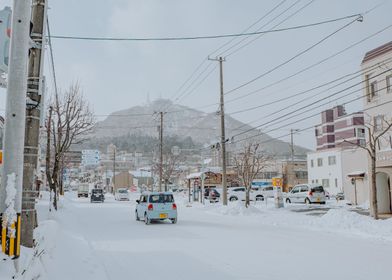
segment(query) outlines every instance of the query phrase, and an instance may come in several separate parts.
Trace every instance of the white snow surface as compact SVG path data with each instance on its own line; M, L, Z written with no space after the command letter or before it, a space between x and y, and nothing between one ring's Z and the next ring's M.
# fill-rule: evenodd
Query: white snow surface
M17 214L15 210L15 206L16 190L15 182L16 178L15 173L10 173L12 174L7 175L6 196L5 202L6 208L4 214L4 222L7 222L6 226L8 226L8 235L11 236L15 236L15 229L11 229L11 225L17 221Z
M308 205L289 205L282 209L275 209L272 201L255 203L246 209L241 202L231 203L226 207L219 204L207 204L193 203L189 206L186 197L176 196L179 219L177 224L163 222L146 225L135 220L134 214L136 194L131 195L131 202L119 202L108 196L104 203L91 203L85 198L78 199L74 193L68 193L61 201L62 208L56 213L48 213L49 195L44 195L38 205L40 224L35 233L38 246L33 250L22 248L21 266L28 270L16 279L96 280L105 279L212 279L216 280L231 279L299 279L389 279L392 247L392 219L375 221L369 217L352 212L352 208L332 202L324 206L311 206L312 212L306 212ZM12 273L11 260L0 261L0 280L11 279ZM308 215L309 213L325 215Z

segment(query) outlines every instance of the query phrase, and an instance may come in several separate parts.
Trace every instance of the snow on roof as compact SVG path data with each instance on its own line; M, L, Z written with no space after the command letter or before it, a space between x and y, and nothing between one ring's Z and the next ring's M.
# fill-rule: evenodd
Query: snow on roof
M347 177L364 177L365 175L365 171L354 171L349 173L348 172Z
M197 173L192 173L187 176L186 179L196 179L201 177L202 173L203 172L195 172Z
M148 177L152 177L152 175L150 171L138 170L136 171L129 171L130 174L135 177L139 177L143 178Z

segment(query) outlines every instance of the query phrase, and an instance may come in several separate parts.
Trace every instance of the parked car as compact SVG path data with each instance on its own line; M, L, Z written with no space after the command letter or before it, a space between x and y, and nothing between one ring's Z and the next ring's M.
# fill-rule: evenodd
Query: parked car
M104 193L102 189L92 189L91 192L90 202L92 203L93 202L101 202L103 203L105 198L104 197Z
M115 200L124 200L129 201L129 194L127 189L125 188L120 188L116 190L115 195Z
M292 190L288 193L287 194L286 199L286 203L304 203L308 204L315 203L325 204L326 202L326 198L324 189L321 185L313 184L300 184L302 185L298 185L294 186Z
M228 191L228 200L231 201L236 201L238 200L245 201L246 195L246 191L245 187L235 187L233 188L229 188ZM250 192L250 198L251 202L253 200L260 201L264 200L264 198L263 194L259 191L257 191L252 188Z
M255 195L256 197L258 193L259 194L264 198L274 198L274 188L271 184L271 186L268 186L252 187L252 189L255 193Z
M221 194L214 188L206 188L204 191L204 199L207 199L211 201L209 202L218 202L220 198Z
M174 225L177 221L177 206L175 203L173 195L171 192L146 192L141 194L140 199L136 200L137 203L135 211L136 221L143 219L146 225L150 224L153 221L170 219Z
M83 183L78 186L78 191L77 196L80 197L86 197L87 199L89 192L89 185Z

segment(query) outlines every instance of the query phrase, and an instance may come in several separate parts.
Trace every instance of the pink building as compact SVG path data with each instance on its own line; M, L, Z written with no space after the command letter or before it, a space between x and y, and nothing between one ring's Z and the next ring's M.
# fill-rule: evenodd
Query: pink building
M358 112L350 114L346 114L344 106L340 105L330 109L326 110L321 113L321 124L317 125L315 129L315 132L317 144L317 150L321 150L338 147L349 147L355 144L365 145L365 135L364 116L362 112Z

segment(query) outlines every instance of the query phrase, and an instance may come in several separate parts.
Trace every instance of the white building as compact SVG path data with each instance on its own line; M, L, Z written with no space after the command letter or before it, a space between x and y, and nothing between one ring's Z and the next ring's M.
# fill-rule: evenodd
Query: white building
M362 69L364 88L363 92L364 98L365 125L370 128L372 134L377 136L377 133L382 133L388 127L388 123L392 122L392 41L368 52L365 55L361 65ZM379 213L384 214L392 213L392 189L391 185L392 171L392 129L388 129L390 130L382 136L376 144L377 149L376 160L376 178L378 209Z
M321 184L330 194L336 194L340 192L344 192L347 200L351 201L354 204L360 204L368 201L368 194L367 179L368 181L367 170L368 164L366 151L359 148L332 148L308 153L307 159L308 163L308 182Z

